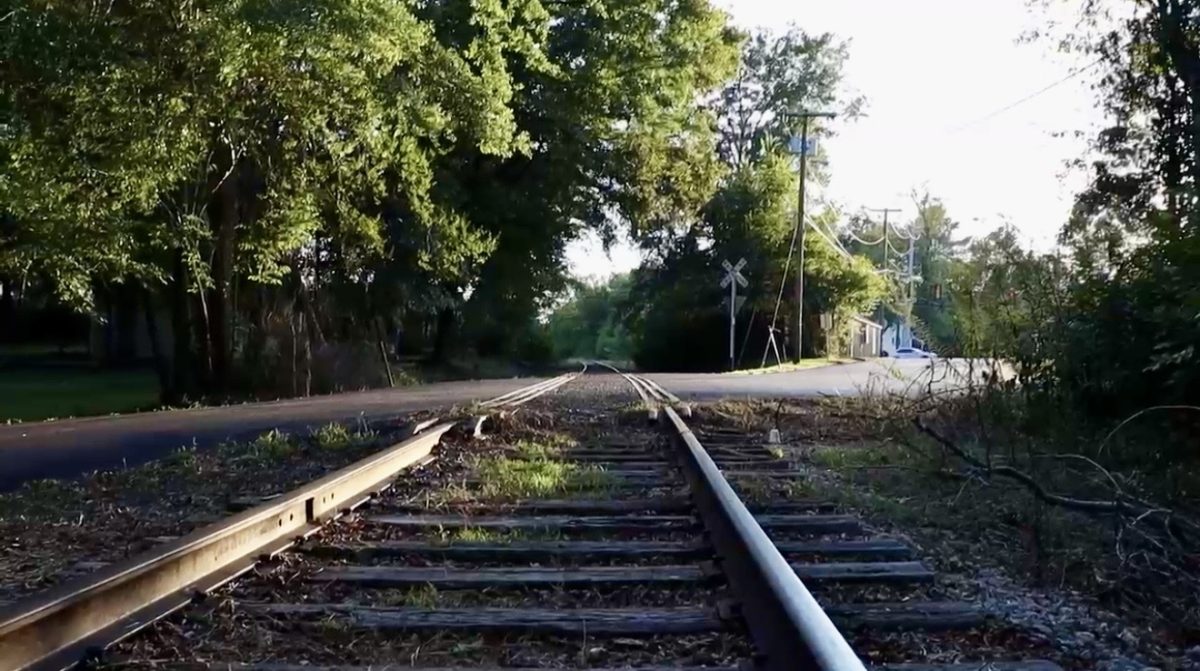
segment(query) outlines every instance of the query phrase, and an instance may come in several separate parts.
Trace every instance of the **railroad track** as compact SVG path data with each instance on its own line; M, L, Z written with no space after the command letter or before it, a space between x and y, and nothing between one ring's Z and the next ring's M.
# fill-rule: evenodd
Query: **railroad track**
M252 507L215 526L0 613L0 669L63 668L107 648L103 661L127 668L187 668L271 671L364 671L371 669L621 668L726 671L734 668L864 670L855 648L872 658L878 641L931 649L932 663L872 665L909 671L981 669L1052 671L1055 665L1034 660L993 662L966 648L950 655L947 631L978 632L989 626L985 614L970 605L935 599L934 574L902 541L871 535L857 518L794 495L794 467L761 436L714 427L692 431L676 408L679 400L644 378L615 371L611 376L562 376L483 404L487 411L525 411L496 418L493 436L481 441L449 422L422 426L412 438L304 488ZM635 391L642 406L629 409Z

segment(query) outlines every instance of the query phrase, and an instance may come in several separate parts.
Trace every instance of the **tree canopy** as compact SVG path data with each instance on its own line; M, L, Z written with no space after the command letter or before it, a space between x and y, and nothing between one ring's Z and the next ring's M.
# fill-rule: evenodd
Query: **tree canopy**
M411 3L400 0L363 0L296 5L265 0L180 0L93 5L0 1L0 215L0 278L35 277L75 308L102 312L99 302L120 301L143 307L169 398L271 386L244 367L290 369L291 386L312 373L315 355L339 344L390 339L443 356L454 346L509 352L565 283L564 246L584 230L652 236L704 203L718 179L711 115L702 104L735 69L739 36L706 0L546 3L537 0Z

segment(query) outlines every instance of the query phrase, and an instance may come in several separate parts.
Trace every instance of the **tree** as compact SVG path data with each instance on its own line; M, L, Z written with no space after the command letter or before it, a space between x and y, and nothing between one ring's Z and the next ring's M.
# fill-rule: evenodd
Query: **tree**
M951 219L941 201L927 192L913 198L918 213L908 228L915 238L913 252L915 261L914 272L916 276L911 290L912 312L933 349L945 353L953 353L960 350L954 325L952 309L948 302L949 284L970 240L966 238L954 238L959 224Z
M790 286L795 260L787 261L795 219L796 175L785 157L771 153L760 161L734 171L703 212L702 220L657 263L645 265L635 276L634 304L642 308L634 314L635 356L640 366L701 370L721 369L728 366L728 308L725 291L718 287L722 260L745 258L749 286L738 293L746 299L740 312L735 355L743 366L759 361L780 296L780 286ZM811 354L824 350L819 314L830 313L836 322L830 345L840 345L850 316L870 310L883 295L887 285L866 259L850 256L819 234L806 237L806 351ZM837 214L828 210L814 217L813 225L824 230L833 224ZM780 304L778 324L795 323L794 307L789 303ZM677 346L686 340L686 350Z
M337 270L352 277L368 270L368 261L407 239L421 240L411 253L420 270L442 278L485 256L494 242L439 199L433 188L435 159L455 145L471 144L487 155L507 155L525 148L511 108L510 58L533 72L545 64L538 49L549 19L536 1L474 3L452 38L438 29L436 3L424 15L394 0L288 6L270 1L136 2L108 6L12 2L0 4L5 39L0 47L0 200L21 225L0 242L2 271L48 274L61 296L81 307L90 304L92 282L137 282L170 297L175 352L170 397L205 389L224 393L231 383L237 286L290 284L299 293L319 242ZM404 238L385 241L385 220L398 223Z
M727 27L725 15L703 0L638 0L634 2L552 3L546 50L552 69L521 72L514 102L517 124L528 139L529 152L503 157L482 156L478 150L467 146L447 156L442 183L472 220L494 237L497 247L484 264L465 312L470 336L479 348L502 352L515 324L528 323L566 289L565 244L585 230L595 231L608 241L621 228L645 243L693 217L714 190L718 173L709 116L696 102L711 93L734 70L738 36Z
M787 133L790 122L780 113L798 108L841 105L848 116L856 115L862 101L846 100L838 88L847 48L828 34L813 39L795 27L780 35L758 31L744 43L737 75L709 103L718 131L717 156L726 170L710 200L695 216L679 215L675 226L661 229L640 241L652 256L634 276L635 311L630 313L630 331L635 334L635 357L640 365L659 368L718 369L728 365L728 308L725 293L717 287L722 260L746 259L750 286L738 293L746 300L740 314L735 356L742 361L759 359L758 348L765 344L782 283L791 283L784 270L796 268L789 256L795 224L796 175L780 141ZM808 238L805 250L817 260L805 271L812 290L806 298L806 312L814 322L804 349L813 353L821 339L815 339L818 312L832 312L842 317L876 300L882 285L862 262L843 257L817 236ZM779 323L786 323L793 306L784 304Z
M812 36L792 25L780 35L762 29L750 35L742 51L742 57L736 76L723 89L712 105L717 115L720 134L719 150L723 161L736 168L743 167L778 149L794 129L793 123L781 112L806 109L838 112L841 116L852 118L860 113L864 103L863 98L847 96L840 88L843 66L848 57L848 44L828 33Z
M1059 335L1078 348L1065 349L1054 371L1061 392L1068 391L1095 408L1129 408L1194 398L1200 388L1199 359L1193 343L1200 337L1200 323L1196 318L1200 304L1200 199L1200 30L1194 18L1200 8L1194 0L1158 0L1116 4L1103 0L1083 0L1077 28L1060 43L1093 59L1101 74L1095 85L1098 101L1112 121L1095 138L1090 162L1091 184L1079 197L1060 238L1070 253L1072 265L1062 310L1074 329ZM1087 361L1107 361L1105 370L1088 365Z

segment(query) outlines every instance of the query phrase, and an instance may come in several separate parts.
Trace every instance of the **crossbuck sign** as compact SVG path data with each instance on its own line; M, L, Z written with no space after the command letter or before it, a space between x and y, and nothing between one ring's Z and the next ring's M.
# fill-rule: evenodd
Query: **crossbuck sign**
M738 286L744 287L748 286L748 282L741 272L748 262L742 257L735 265L726 260L722 260L722 268L726 271L720 283L721 288L728 288L730 292L729 297L729 345L730 367L731 371L736 368L735 351L736 314L738 308L737 295Z

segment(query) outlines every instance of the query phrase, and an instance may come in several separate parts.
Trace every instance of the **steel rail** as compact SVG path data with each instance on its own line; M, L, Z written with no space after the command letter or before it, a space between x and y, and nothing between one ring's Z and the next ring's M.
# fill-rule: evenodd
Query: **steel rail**
M399 472L432 459L432 450L456 423L423 422L414 427L415 436L281 496L135 556L4 607L0 608L0 670L66 669L134 633L250 569L262 558L272 556L319 530L323 524L359 506L389 486ZM517 405L566 384L580 374L570 373L514 391L485 403L489 408Z
M720 567L740 604L740 611L759 654L755 667L767 671L866 671L862 662L731 487L699 441L676 412L667 405L665 411L672 427L682 469L701 520L712 541Z
M511 399L505 403L505 407L511 407L516 408L545 394L555 390L569 383L578 377L583 373L573 373L564 375L554 379L552 383L539 389L536 393L526 394L514 399Z
M481 407L487 408L507 406L516 407L570 382L586 372L588 364L584 363L580 371L571 373L565 373L507 393L492 399L479 403Z
M638 374L637 378L645 385L653 390L665 402L673 404L682 404L681 399L653 380Z
M369 499L371 495L386 487L398 472L429 457L431 450L455 424L448 422L422 432L402 442L271 501L191 533L125 561L119 562L0 610L0 668L7 670L67 668L86 657L90 650L118 641L188 603L197 593L207 592L251 568L261 557L275 554L318 529L320 524Z
M492 399L480 402L479 405L486 408L502 406L529 394L548 388L552 385L562 380L572 374L564 374L551 378L540 381L534 384L511 391Z
M633 388L646 408L649 421L653 423L657 421L659 408L660 404L660 400L650 387L642 380L636 376L629 374L623 372L611 365L606 363L599 364L611 370L615 373L623 377Z

